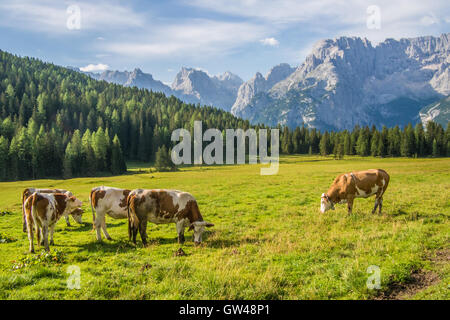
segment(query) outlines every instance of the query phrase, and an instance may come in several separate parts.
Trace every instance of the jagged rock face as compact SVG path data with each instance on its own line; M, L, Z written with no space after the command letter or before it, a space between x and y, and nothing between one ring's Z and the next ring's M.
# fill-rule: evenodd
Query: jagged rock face
M265 93L277 83L286 78L294 72L295 68L290 67L290 64L283 63L274 67L269 71L264 78L261 73L257 72L255 76L251 79L240 86L236 99L231 110L232 114L240 114L244 117L250 116L250 114L247 114L246 106L249 105L253 98L260 93Z
M237 89L243 81L239 77L229 72L224 73L223 75L211 77L203 71L191 68L185 68L183 67L176 77L172 84L172 89L178 97L179 97L183 100L194 103L199 103L203 105L211 105L225 110L230 111L237 94Z
M145 88L157 92L162 92L168 96L173 95L188 103L199 103L203 105L212 105L229 111L236 98L238 89L242 83L242 79L230 72L226 72L221 75L211 77L206 73L200 70L189 68L182 68L175 78L171 88L160 81L154 79L152 75L142 72L138 67L131 72L127 71L113 71L109 70L99 73L83 72L96 79L127 86L135 86L139 88ZM81 71L77 68L71 68L79 72Z
M366 39L343 37L331 40L324 40L317 43L303 64L287 77L268 88L258 90L257 86L251 84L257 82L258 75L240 88L238 96L232 110L233 114L246 118L255 123L264 123L269 125L284 124L293 127L304 124L321 129L350 129L355 125L402 125L419 121L419 109L449 94L449 55L450 51L449 42L450 34L444 34L440 37L424 37L396 40L388 39L375 47Z

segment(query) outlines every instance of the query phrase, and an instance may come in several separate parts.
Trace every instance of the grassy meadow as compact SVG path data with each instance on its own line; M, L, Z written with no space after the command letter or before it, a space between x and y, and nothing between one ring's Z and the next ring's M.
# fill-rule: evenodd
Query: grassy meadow
M374 299L390 297L413 299L450 299L449 239L450 231L450 159L389 159L349 157L343 160L310 156L282 156L278 175L260 176L260 165L186 167L177 172L152 173L140 164L130 164L131 174L112 177L6 182L0 183L0 212L9 211L0 215L0 234L12 238L12 242L0 243L0 299ZM148 223L149 247L142 247L139 235L137 248L128 241L126 220L117 220L107 217L108 232L114 240L97 243L92 228L92 216L88 199L90 188L101 185L129 188L174 188L190 192L196 197L204 219L215 224L203 237L203 245L195 247L192 240L192 232L186 232L186 243L181 246L187 256L173 255L181 247L177 243L175 225L156 225ZM64 263L39 263L13 271L13 262L29 256L27 235L22 232L20 197L22 189L33 186L69 189L84 202L84 224L80 225L71 220L72 227L67 227L63 218L58 222L54 235L55 244L51 249L61 251L65 257ZM391 180L384 197L383 215L371 214L375 198L355 200L354 213L349 216L345 205L337 205L336 210L321 214L319 210L321 193L326 191L339 173L382 167L390 174ZM73 264L81 269L81 290L67 289L68 269ZM368 289L366 283L369 276L366 269L372 265L379 266L381 273L381 289Z

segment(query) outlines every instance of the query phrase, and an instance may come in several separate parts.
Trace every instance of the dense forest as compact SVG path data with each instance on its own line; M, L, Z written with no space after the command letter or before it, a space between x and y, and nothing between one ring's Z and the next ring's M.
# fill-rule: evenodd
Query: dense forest
M163 159L169 159L168 154L174 143L170 140L172 131L178 128L186 128L192 132L194 120L203 120L203 128L234 129L263 128L263 125L251 126L248 121L237 118L231 114L215 108L184 103L176 98L142 89L126 87L96 80L75 71L31 58L24 58L0 51L0 180L36 179L46 177L57 177L94 176L100 174L119 174L126 171L126 160L135 160L148 162ZM425 131L421 124L399 128L355 127L352 131L326 132L300 127L293 130L280 126L280 152L286 154L303 153L328 155L333 154L338 158L348 155L399 156L415 157L430 156L450 156L450 130L429 121Z

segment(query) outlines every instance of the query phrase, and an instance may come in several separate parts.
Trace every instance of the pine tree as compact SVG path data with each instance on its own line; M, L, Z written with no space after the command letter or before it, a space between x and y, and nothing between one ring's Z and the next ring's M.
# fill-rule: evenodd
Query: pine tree
M72 149L70 141L66 148L63 165L63 177L66 179L72 178Z
M319 144L320 154L323 156L325 156L329 154L330 144L329 139L329 135L327 131L326 130L324 134L323 134Z
M111 172L114 174L120 174L127 171L126 165L122 152L119 139L117 135L114 136L111 155Z
M402 135L401 146L401 155L405 157L411 157L415 152L415 143L416 145L414 131L411 124L410 124L406 127L405 127Z
M432 156L434 157L438 157L439 155L439 151L437 141L438 140L434 139L432 145Z
M369 153L369 136L368 131L369 129L367 127L367 130L363 129L360 130L356 144L356 148L355 148L358 155L363 156L367 156Z
M346 131L345 130L344 139L344 154L347 155L351 155L351 139L350 134Z
M4 181L7 180L8 160L9 144L7 139L2 136L0 136L0 181Z
M157 171L164 171L175 170L175 166L170 157L166 147L164 144L163 146L158 148L156 155L155 167Z
M97 168L97 162L94 151L92 145L92 135L89 129L87 129L83 135L82 140L82 152L83 166L82 175L93 176L95 176Z

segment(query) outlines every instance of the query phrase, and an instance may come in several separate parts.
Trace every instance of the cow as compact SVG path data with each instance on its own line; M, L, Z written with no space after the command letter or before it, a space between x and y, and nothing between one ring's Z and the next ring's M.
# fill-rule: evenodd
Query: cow
M96 229L96 237L97 241L101 241L101 228L105 236L108 240L112 240L106 229L105 215L107 214L115 219L127 219L127 197L130 192L128 189L121 189L110 187L101 186L99 187L92 188L89 198L90 200L93 217L93 228Z
M31 196L34 192L43 193L61 193L65 194L70 197L74 195L69 191L61 189L43 189L31 188L27 188L23 190L22 195L22 204L23 232L27 232L26 222L25 215L24 204L27 198ZM64 216L67 226L71 227L68 214ZM80 219L75 221L81 224L82 220L81 216L77 214L78 215L71 215ZM78 208L76 213L82 213L82 209Z
M57 221L63 216L70 214L76 219L75 215L81 215L78 208L82 206L81 201L75 197L60 193L41 193L35 192L25 200L24 206L27 230L29 242L29 249L30 253L34 253L33 234L33 226L35 230L38 244L41 244L40 236L42 235L43 244L46 250L49 251L48 233L50 232L50 245L54 244L53 238L54 228Z
M348 207L348 214L352 213L353 202L355 198L366 198L375 194L375 205L372 211L372 214L376 212L377 206L379 209L379 214L381 214L383 200L383 196L388 186L390 178L387 172L381 169L371 169L364 171L352 172L339 175L332 184L327 193L323 193L321 197L321 206L320 211L323 213L330 209L334 210L334 205L340 203L347 203Z
M147 237L146 230L148 221L159 224L175 223L178 236L178 243L182 244L185 240L184 233L186 227L189 227L189 231L194 229L194 242L197 246L202 240L202 235L206 227L212 227L214 224L204 221L198 207L196 199L189 193L176 190L158 189L135 189L130 192L127 199L128 215L128 227L129 239L135 243L138 230L145 247L147 244Z

